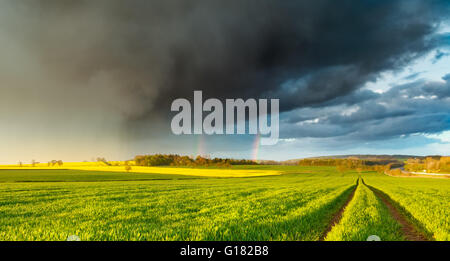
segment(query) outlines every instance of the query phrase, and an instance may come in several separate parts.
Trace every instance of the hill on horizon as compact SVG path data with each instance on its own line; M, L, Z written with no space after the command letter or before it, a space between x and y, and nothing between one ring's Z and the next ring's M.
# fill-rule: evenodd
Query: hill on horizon
M299 161L305 159L346 159L351 158L363 160L385 160L400 161L402 162L410 158L416 158L423 159L429 156L406 155L401 155L393 154L395 155L383 154L379 155L375 154L349 154L347 155L335 155L323 156L309 157L294 159L279 162L282 164L293 165L298 164ZM431 156L434 157L441 157L439 156Z

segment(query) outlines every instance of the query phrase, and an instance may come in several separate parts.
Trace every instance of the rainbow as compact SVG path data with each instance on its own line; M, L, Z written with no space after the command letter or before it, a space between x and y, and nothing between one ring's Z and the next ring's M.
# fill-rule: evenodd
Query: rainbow
M260 136L258 133L255 137L255 139L253 143L252 150L252 159L253 161L257 161L258 159L258 155L260 143Z
M203 158L206 154L205 145L205 141L203 135L198 135L197 142L197 156L203 156Z

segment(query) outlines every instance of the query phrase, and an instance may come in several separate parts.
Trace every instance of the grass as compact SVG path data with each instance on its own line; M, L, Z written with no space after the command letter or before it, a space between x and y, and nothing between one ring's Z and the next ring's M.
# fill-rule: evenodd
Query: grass
M353 199L346 208L340 223L332 228L332 229L325 239L328 241L366 241L369 236L376 235L384 241L395 241L404 240L401 230L401 226L397 222L390 214L388 209L384 203L363 183L360 181Z
M163 173L109 172L107 166L92 166L103 170L83 170L54 168L46 170L41 166L30 169L12 169L0 170L0 240L64 240L71 235L77 235L83 240L319 240L327 228L333 216L342 206L352 191L359 174L355 172L338 173L334 167L264 166L234 166L230 169L161 167L151 169ZM449 240L449 222L450 182L442 179L410 179L390 177L381 174L363 173L363 178L367 184L383 191L399 204L439 240ZM366 240L367 236L374 234L385 240L402 240L399 225L388 213L386 207L364 184L360 183L353 199L346 208L341 220L328 234L327 240Z
M21 182L90 182L113 181L125 181L148 180L156 180L160 179L164 180L201 178L203 177L193 175L189 176L184 175L166 174L136 173L96 171L74 170L54 169L56 170L35 169L30 170L0 170L0 183Z
M376 174L368 174L365 179L367 183L381 190L390 196L395 201L410 215L413 222L420 222L425 229L424 233L430 235L436 240L442 240L446 241L450 240L450 179L418 178L399 178Z
M347 197L356 179L354 174L338 174L329 168L318 169L317 173L300 173L307 170L286 167L288 175L245 178L207 178L184 180L176 178L164 180L105 181L101 173L97 173L90 177L89 182L81 182L78 175L75 182L5 182L0 185L0 239L5 240L65 240L69 235L76 234L83 240L317 240L326 228L330 218ZM48 172L41 172L41 179L45 179ZM53 176L65 176L64 171ZM8 172L10 176L17 175L12 172ZM40 174L34 174L37 181ZM68 175L77 175L75 171ZM135 174L119 174L119 176ZM20 174L26 176L28 172Z

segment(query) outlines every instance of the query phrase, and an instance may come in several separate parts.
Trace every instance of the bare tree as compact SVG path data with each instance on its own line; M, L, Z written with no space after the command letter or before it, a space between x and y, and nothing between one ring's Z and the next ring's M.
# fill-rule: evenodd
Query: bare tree
M41 162L37 162L34 160L33 159L31 165L32 163L32 167L34 167Z
M97 162L101 162L109 166L111 166L111 163L107 162L108 161L104 158L98 157L97 160Z

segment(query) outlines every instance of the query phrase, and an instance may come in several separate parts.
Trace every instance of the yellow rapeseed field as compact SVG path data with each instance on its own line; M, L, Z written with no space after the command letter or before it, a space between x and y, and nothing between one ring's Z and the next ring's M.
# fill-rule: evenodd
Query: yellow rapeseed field
M155 167L133 166L134 162L129 162L131 169L129 172L138 173L151 173L160 174L183 175L191 176L214 177L251 177L262 176L279 175L283 172L276 170L263 170L241 169L215 168L196 168L174 167ZM101 162L71 162L65 163L61 166L50 166L46 163L40 163L35 165L34 167L30 164L23 164L22 166L16 165L0 165L0 169L13 170L11 169L30 170L39 170L50 169L55 170L62 169L75 170L96 171L119 172L125 172L125 162L111 162L111 167Z

